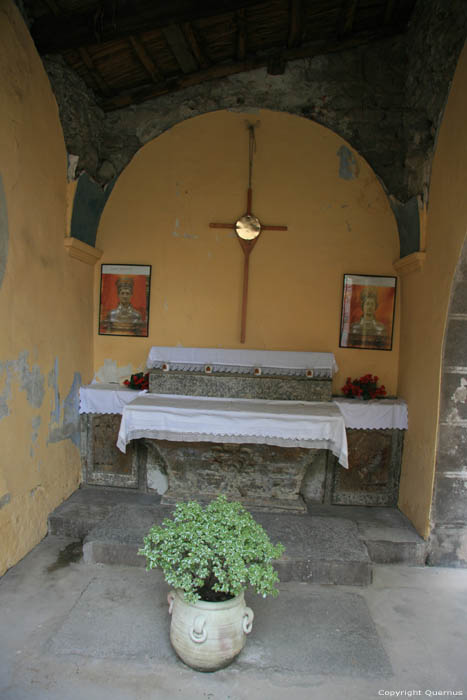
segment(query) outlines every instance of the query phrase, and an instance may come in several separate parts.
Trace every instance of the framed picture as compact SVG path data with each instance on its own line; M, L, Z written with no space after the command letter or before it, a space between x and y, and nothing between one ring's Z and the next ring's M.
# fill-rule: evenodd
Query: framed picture
M151 265L137 265L101 264L101 271L99 317L98 331L100 335L132 336L143 337L148 337Z
M344 274L340 337L339 346L345 348L384 350L392 350L392 345L396 286L397 278L390 276L374 276L350 274Z

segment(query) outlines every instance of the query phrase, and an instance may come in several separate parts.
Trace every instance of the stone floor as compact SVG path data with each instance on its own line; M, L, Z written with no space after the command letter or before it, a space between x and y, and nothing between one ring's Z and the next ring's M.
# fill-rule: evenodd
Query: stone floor
M277 599L263 599L248 590L245 598L256 614L253 629L241 654L229 668L208 675L190 670L177 658L168 641L167 587L159 572L121 565L86 564L81 558L81 544L74 539L50 535L0 579L0 699L5 700L262 700L330 700L439 695L467 694L466 640L467 636L467 570L373 564L373 581L369 586L315 585L294 581L282 582Z

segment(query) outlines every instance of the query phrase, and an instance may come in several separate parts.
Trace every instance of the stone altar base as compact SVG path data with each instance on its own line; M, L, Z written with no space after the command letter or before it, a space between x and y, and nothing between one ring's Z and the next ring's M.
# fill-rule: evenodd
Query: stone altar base
M158 469L167 474L169 489L162 497L162 505L172 505L181 501L196 500L204 503L222 493L230 500L236 500L249 508L274 512L286 511L305 514L306 506L300 492L305 473L315 457L317 450L293 447L289 448L254 444L239 444L179 442L144 439L148 452L148 469Z

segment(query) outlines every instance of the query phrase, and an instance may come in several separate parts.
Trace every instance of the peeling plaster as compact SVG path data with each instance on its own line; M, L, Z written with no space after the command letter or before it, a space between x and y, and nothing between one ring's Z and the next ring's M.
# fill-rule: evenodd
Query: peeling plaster
M462 376L460 385L455 391L452 398L455 403L465 403L467 400L467 380Z
M465 404L467 401L467 380L463 377L461 377L460 384L455 390L451 397L453 403L458 404L460 403ZM463 419L462 418L457 408L455 407L447 414L447 422L457 422Z
M38 365L33 365L30 371L28 364L28 352L23 352L20 355L16 363L15 370L20 376L22 390L26 391L28 402L32 404L34 407L39 408L42 404L45 393L44 378Z
M31 498L34 498L35 496L38 492L42 492L44 491L44 487L40 484L37 485L37 486L30 490L29 494Z
M34 417L32 421L32 427L34 432L33 432L31 440L33 443L37 441L38 435L38 430L40 426L41 422L41 418L38 414L38 416Z
M50 414L49 433L47 444L59 442L63 440L69 439L78 447L80 443L79 399L79 388L82 382L80 373L76 372L74 374L72 385L63 403L63 418L62 415L62 408L58 386L58 360L55 358L54 367L49 374L48 379L48 385L54 389L54 406Z
M54 368L49 372L48 379L48 386L54 389L54 406L51 412L50 417L50 423L59 423L60 419L60 397L58 387L58 360L56 357L54 363Z
M8 399L9 400L11 396L12 362L7 362L5 363L0 363L0 378L4 371L6 375L4 388L0 396L0 420L5 417L9 415Z
M143 370L140 368L134 369L132 363L122 367L118 367L117 362L111 359L104 359L104 365L94 374L93 382L106 383L121 383L123 379L130 377L134 373Z
M1 509L11 502L11 495L12 494L8 493L1 498L0 499L0 509Z
M353 180L359 177L359 166L354 154L347 146L341 146L337 152L340 161L339 166L339 177L346 180Z
M71 388L64 402L64 406L63 419L64 427L73 443L76 447L80 445L79 403L79 389L82 384L82 381L80 373L75 372Z
M39 415L32 418L32 427L33 431L31 436L31 440L30 455L32 459L34 456L34 446L38 439L39 432L38 432L41 422L41 418Z
M7 206L5 193L3 185L2 175L0 173L0 288L1 288L7 264L8 253L9 231L8 225Z
M4 388L0 396L0 420L10 414L8 401L11 397L11 386L14 374L18 375L21 385L21 390L26 392L28 402L36 408L40 408L42 404L45 394L44 377L38 365L34 365L29 369L28 352L24 351L19 355L17 360L9 361L0 364L0 378L4 371L6 375Z

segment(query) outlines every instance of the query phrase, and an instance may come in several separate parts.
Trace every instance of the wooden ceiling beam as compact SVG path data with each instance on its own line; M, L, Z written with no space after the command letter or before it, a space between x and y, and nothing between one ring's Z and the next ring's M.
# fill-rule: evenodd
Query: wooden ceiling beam
M389 24L392 20L393 18L393 14L395 6L395 0L387 0L385 8L384 17L384 22L385 24Z
M192 26L190 22L185 22L182 26L182 30L193 54L195 57L199 65L203 69L210 67L210 62L205 53L202 49L196 35L195 31Z
M154 0L115 0L107 14L103 3L96 0L93 5L79 12L44 15L36 19L31 29L39 54L52 54L124 38L157 29L236 11L252 5L251 0L173 0L169 2L154 2ZM252 4L263 4L259 2Z
M198 64L191 51L181 27L177 24L174 24L167 27L164 27L162 31L166 40L172 51L183 73L188 74L192 73L198 70Z
M235 16L237 28L236 39L236 55L237 61L243 61L246 56L247 42L246 19L246 13L244 8L242 8L237 11Z
M106 97L112 96L112 91L100 73L94 62L88 52L86 48L79 48L78 51L82 61L85 65L98 88Z
M226 77L239 73L267 66L271 57L262 55L244 61L227 64L214 65L209 68L175 79L168 85L155 86L151 85L141 86L135 90L120 94L103 101L102 107L106 111L110 111L158 97L169 92L182 89L208 81ZM347 39L330 41L320 40L292 49L286 49L281 53L284 61L336 52L366 44L393 34L387 29L383 28L379 30L360 32Z
M288 40L287 44L289 48L294 48L298 46L302 43L303 33L303 0L290 0L289 5L289 23Z
M52 13L53 14L57 16L60 14L60 10L55 0L45 0L46 5Z
M140 39L130 34L129 41L135 54L155 84L164 83L164 77L159 70L157 66L147 51Z
M341 14L339 19L338 36L343 37L348 36L352 31L356 12L358 4L358 0L345 0Z

